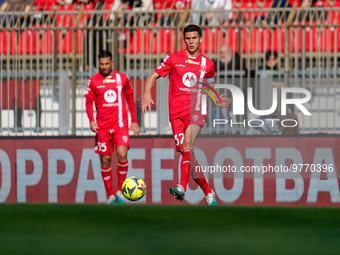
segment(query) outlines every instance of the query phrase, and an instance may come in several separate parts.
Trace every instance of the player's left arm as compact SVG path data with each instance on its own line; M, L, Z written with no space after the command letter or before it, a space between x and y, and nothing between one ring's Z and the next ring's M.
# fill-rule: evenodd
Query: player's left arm
M124 91L128 105L131 117L131 123L130 130L132 130L134 134L134 136L138 136L140 131L137 119L137 113L136 104L134 99L133 90L128 78L124 87Z
M208 71L206 75L205 82L208 86L207 87L210 92L210 97L211 95L214 99L216 106L226 108L228 109L231 99L227 97L228 96L224 93L220 95L219 96L217 92L215 89L215 82L216 78L215 67L213 63L211 67Z

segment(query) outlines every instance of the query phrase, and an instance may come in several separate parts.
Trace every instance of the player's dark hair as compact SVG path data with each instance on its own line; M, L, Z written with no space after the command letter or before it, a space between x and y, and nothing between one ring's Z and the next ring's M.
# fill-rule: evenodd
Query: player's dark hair
M267 51L265 57L266 61L268 61L271 56L274 56L275 59L278 58L278 53L275 51Z
M102 50L102 52L101 50L98 56L99 60L101 58L105 58L109 57L111 61L112 59L112 53L111 52L106 50Z
M189 24L191 25L186 26L183 31L183 36L185 39L185 34L188 32L193 32L197 31L200 38L202 35L202 31L200 27L196 25L192 24Z

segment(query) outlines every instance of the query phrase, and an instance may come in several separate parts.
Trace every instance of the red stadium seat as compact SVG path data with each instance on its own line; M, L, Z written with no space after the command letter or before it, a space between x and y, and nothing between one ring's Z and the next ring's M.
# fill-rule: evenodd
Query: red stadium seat
M241 31L242 31L241 38L242 39L241 44L241 48L243 53L252 53L252 49L253 47L251 41L251 40L248 36L247 31L244 27Z
M60 12L64 12L66 11L70 12L72 11L76 11L75 13L69 13L57 14L56 21L57 26L62 27L69 27L67 28L73 27L75 20L76 22L77 17L77 9L75 5L73 4L72 4L65 6L61 6L59 10ZM83 24L84 20L85 22L86 15L83 15L80 21L80 24ZM88 4L85 9L90 8L90 7Z
M168 54L172 53L176 51L176 30L170 29L160 29L159 31L154 34L153 41L153 46L151 49L152 53L156 54L161 53L166 53Z
M256 53L263 52L267 51L271 49L271 32L269 28L264 29L262 28L253 28L248 33L246 29L242 29L242 52L245 53Z
M53 31L51 30L45 30L43 34L41 39L39 51L40 54L49 54L53 53Z
M328 19L330 23L332 23L339 24L340 22L340 11L335 11L336 10L332 11L329 11L328 14ZM335 8L339 8L340 6L340 1L338 0L336 1L335 2L333 7Z
M324 42L322 42L322 38L325 32L323 31L318 32L318 28L314 26L313 27L306 26L308 27L301 28L303 27L300 27L296 29L291 28L290 30L290 34L292 37L292 46L291 51L293 52L297 51L298 52L311 52L309 51L315 52L324 51L325 49Z
M208 28L203 30L203 44L201 47L201 49L204 54L209 53L217 53L217 47L218 49L217 43L218 45L218 37L221 33L220 29L212 29ZM220 43L219 46L221 43L220 41Z
M300 38L296 35L295 28L289 28L289 37L290 47L289 51L292 52L301 52L301 36ZM284 51L284 48L283 49Z
M315 44L316 46L316 42L313 40L316 39L316 31L315 29L310 27L306 27L304 30L302 29L298 31L300 32L299 35L302 36L303 36L303 32L305 33L305 43L302 42L304 41L301 41L301 51L305 48L305 51L315 51L316 49ZM304 48L303 45L305 46ZM315 39L314 37L315 35ZM312 41L312 45L311 43ZM300 50L299 51L300 53Z
M285 48L285 28L281 27L282 28L276 28L273 33L273 39L272 37L273 45L273 50L277 52L284 52ZM289 44L290 47L294 45ZM270 48L272 48L271 46Z
M318 51L325 52L330 51L328 52L340 51L340 30L335 27L325 27L318 31L319 27L314 27L313 30L313 51ZM335 39L337 40L335 44ZM337 45L336 47L334 46Z
M237 52L239 51L238 47L239 43L239 29L229 28L226 34L226 38L225 38L228 45L230 46L232 51Z
M38 45L38 41L40 41L39 36L37 30L25 30L27 31L23 31L20 35L19 44L19 52L17 52L21 55L34 55L38 53L38 48L37 50Z
M141 35L141 34L143 35L144 34L143 30L139 29L134 30L136 31L132 31L131 36L130 44L128 45L127 46L129 50L130 54L138 54L140 53Z
M42 54L50 54L54 52L56 50L57 53L60 53L62 50L60 43L61 40L62 42L61 34L60 30L57 30L55 34L55 38L53 35L53 30L47 30L43 32L40 43L39 53ZM53 40L57 41L56 42L55 49L53 47Z
M73 34L73 32L74 31L70 30L64 35L63 39L62 48L62 53L67 54L72 53ZM84 32L80 30L77 30L76 33L76 53L81 53L83 52L84 36Z
M145 43L141 46L144 48L144 53L147 54L153 54L157 52L157 44L158 36L153 32L155 31L151 29L147 29L145 33L144 42ZM163 52L164 50L164 45L163 47Z
M14 54L17 50L17 32L15 31L7 31L3 30L5 31L0 32L0 55L4 54L5 55L10 54L10 55Z
M257 28L253 31L252 31L255 44L253 48L253 52L262 52L262 53L270 50L271 48L271 30L268 28Z
M40 0L35 2L35 7L36 5L37 10L41 10L43 9L47 11L51 10L52 9L54 5L59 5L59 4L58 0Z
M330 51L332 52L337 51L335 52L340 52L340 31L339 27L335 28L336 27L327 27L324 34L324 38L323 42L325 42L324 51ZM337 40L335 44L335 39Z
M141 54L139 53L150 54L152 51L152 43L154 40L153 30L149 29L136 29L136 30L132 32L131 40L130 43L129 48L129 52L132 54Z

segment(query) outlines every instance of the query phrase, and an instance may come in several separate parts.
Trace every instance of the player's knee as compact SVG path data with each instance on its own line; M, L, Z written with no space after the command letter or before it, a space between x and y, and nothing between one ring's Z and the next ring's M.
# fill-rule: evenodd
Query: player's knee
M190 149L191 142L190 137L185 137L183 141L183 149Z
M119 152L117 155L118 161L125 162L123 161L127 161L127 152Z
M105 157L101 157L101 166L103 167L107 167L111 166L111 158Z

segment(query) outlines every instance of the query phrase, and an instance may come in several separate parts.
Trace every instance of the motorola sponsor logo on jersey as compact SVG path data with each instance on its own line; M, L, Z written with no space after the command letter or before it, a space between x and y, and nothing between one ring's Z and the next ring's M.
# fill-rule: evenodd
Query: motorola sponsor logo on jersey
M107 90L104 95L104 98L107 103L108 104L103 104L104 108L105 107L117 106L119 104L113 102L115 102L117 98L117 95L115 91L113 90Z
M186 72L182 77L182 83L187 87L183 87L179 88L180 91L193 92L198 92L198 89L194 89L190 87L193 87L197 82L197 77L194 73L190 72Z

